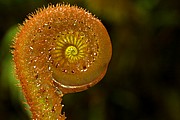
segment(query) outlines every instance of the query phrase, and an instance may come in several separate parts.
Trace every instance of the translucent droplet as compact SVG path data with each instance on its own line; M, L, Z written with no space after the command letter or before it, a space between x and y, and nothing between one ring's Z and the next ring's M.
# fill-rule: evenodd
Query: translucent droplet
M75 72L75 70L73 70L70 72L74 74Z
M49 56L48 60L52 60L50 59L53 57Z
M87 71L87 69L82 70L85 71Z
M34 47L30 46L30 49L33 50L33 48Z
M37 87L40 87L40 84L37 83Z
M67 69L64 69L61 71L67 73Z
M42 32L41 31L41 28L38 28L38 33Z
M51 70L51 67L49 65L48 70Z
M94 53L94 56L97 56L97 53Z
M89 65L91 64L87 63L87 67L91 66Z
M76 19L73 25L76 26L77 25L77 21Z

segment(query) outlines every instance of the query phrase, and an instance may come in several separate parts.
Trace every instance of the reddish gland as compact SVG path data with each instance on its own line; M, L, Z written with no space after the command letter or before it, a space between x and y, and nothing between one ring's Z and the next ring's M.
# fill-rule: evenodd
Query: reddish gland
M101 80L104 76L106 72L112 53L112 49L110 39L108 34L105 28L101 22L91 14L82 9L75 6L65 5L59 5L54 6L49 6L48 8L39 10L34 14L29 17L20 28L20 30L15 39L14 46L15 49L13 53L16 69L16 73L21 82L22 88L23 90L33 116L31 117L34 119L57 119L64 120L65 116L61 114L62 107L61 103L63 94L82 91L85 90L94 85Z

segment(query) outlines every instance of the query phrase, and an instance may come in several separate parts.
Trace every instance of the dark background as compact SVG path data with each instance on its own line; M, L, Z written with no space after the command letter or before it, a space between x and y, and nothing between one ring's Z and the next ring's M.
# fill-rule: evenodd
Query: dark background
M101 82L88 90L83 92L65 95L63 99L63 103L66 106L62 110L66 112L67 120L180 120L180 7L179 0L64 0L65 3L71 3L82 7L88 10L97 16L103 23L106 27L110 35L113 47L113 55L106 75ZM48 5L48 3L62 3L62 1L56 0L0 0L0 120L29 120L29 111L25 110L24 99L19 87L17 86L18 82L15 78L13 67L12 56L10 52L10 45L12 44L12 40L17 30L17 25L22 23L29 13L34 12L37 8Z

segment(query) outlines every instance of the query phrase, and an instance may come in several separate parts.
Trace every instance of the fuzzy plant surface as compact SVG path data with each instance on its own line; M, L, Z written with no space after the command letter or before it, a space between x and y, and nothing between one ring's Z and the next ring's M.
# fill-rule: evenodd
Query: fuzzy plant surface
M56 5L50 5L46 8L39 9L34 13L28 16L28 17L23 24L19 26L19 31L16 36L14 40L13 47L13 58L15 65L15 70L18 78L22 87L22 89L32 114L32 119L37 120L62 120L66 119L65 114L61 112L63 106L61 103L63 95L70 93L79 92L85 90L99 82L104 76L107 70L109 62L111 58L112 52L112 48L110 38L106 29L102 23L95 16L83 9L76 6L72 6L68 4L58 4Z

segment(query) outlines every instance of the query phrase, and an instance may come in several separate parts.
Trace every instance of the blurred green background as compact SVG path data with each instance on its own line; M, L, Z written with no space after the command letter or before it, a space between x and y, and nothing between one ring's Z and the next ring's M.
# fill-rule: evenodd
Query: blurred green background
M106 27L112 40L113 50L113 56L107 73L101 82L88 90L83 92L65 95L63 101L65 106L62 110L66 112L67 120L180 120L180 4L178 4L179 0L64 0L64 2L74 4L82 7L88 10L97 16L103 23ZM17 86L18 82L15 78L13 67L12 56L10 52L10 45L12 44L12 40L17 30L17 25L22 23L29 13L34 12L38 7L46 6L50 3L54 4L63 2L59 0L0 0L0 120L29 120L29 112L25 108L24 99L19 87Z

